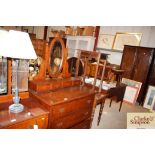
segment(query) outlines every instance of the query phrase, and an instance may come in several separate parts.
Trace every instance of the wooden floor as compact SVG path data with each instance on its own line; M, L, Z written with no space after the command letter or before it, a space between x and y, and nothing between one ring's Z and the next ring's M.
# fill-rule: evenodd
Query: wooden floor
M97 106L95 112L94 118L92 126L92 129L126 129L127 127L127 113L130 112L149 112L149 110L138 105L134 105L125 103L123 103L122 108L120 112L118 111L119 107L120 104L115 102L115 101L112 102L112 106L110 108L109 106L109 102L111 102L107 99L105 103L105 105L103 111L101 120L99 126L97 126L97 119L99 112L100 105Z

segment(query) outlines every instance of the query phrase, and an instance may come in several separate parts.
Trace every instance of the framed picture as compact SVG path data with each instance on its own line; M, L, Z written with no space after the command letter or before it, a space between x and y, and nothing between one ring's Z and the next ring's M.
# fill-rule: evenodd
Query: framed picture
M151 106L151 110L155 111L155 97L154 95L152 105Z
M122 83L126 84L127 85L123 101L128 103L135 104L136 104L137 99L141 88L142 83L137 81L131 80L126 78L122 78Z
M140 90L142 83L137 81L125 78L122 78L122 83L127 84L125 85L136 87L140 89L138 90Z
M105 34L101 34L100 36L99 34L98 43L97 47L100 48L108 49L112 49L113 44L115 36L116 35Z
M118 50L119 50L123 51L124 47L124 45L128 45L139 46L140 44L141 39L142 35L142 33L122 33L118 32L117 34L116 32L116 35L113 46L113 49Z
M148 109L153 109L154 108L155 100L155 86L149 86L147 92L144 103L143 107L147 108Z
M124 96L124 97L123 101L128 103L135 104L136 103L139 92L139 89L136 87L131 86L127 86L126 89Z

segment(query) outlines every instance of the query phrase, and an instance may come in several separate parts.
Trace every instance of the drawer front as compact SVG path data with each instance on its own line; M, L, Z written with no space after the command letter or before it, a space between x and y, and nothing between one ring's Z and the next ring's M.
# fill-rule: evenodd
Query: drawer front
M86 119L88 120L84 120L84 121L77 124L70 129L89 129L91 124L91 119Z
M56 90L54 89L62 88L62 82L56 82L51 84L50 85L50 90Z
M48 115L44 115L42 116L28 120L18 123L17 123L13 125L8 126L7 128L10 129L33 129L35 124L38 125L38 129L47 129L48 127Z
M63 81L63 88L72 86L72 81Z
M63 128L61 129L65 129L73 127L74 125L79 123L91 117L91 110L88 111L88 109L84 109L81 111L82 110L76 111L76 112L69 115L65 117L55 120L54 121L51 125L51 128L59 129Z
M50 89L50 85L48 84L44 84L46 85L37 85L37 90L38 92L45 91L49 90Z
M85 108L89 110L90 109L92 109L94 98L94 96L90 96L85 98L84 98L73 101L66 103L57 105L53 107L52 113L52 117L56 118L55 119L63 117L75 111L84 109Z
M74 81L73 82L73 86L78 85L82 84L81 83L81 80L76 80Z

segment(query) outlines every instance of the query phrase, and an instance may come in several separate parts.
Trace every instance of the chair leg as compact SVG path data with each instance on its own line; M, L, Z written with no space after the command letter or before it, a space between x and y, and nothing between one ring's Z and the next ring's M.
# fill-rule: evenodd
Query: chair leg
M123 101L121 101L120 104L119 112L120 112L122 105Z
M105 98L101 103L99 113L97 125L99 125L101 118L104 106L105 100Z
M110 101L109 107L111 107L112 102L112 98Z

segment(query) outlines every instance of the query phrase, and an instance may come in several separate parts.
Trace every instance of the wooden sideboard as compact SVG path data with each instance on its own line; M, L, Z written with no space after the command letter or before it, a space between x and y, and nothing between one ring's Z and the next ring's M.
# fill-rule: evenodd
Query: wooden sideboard
M90 128L91 122L91 117L95 93L93 90L85 86L79 86L74 86L63 88L54 91L40 92L42 93L36 92L30 92L30 96L36 99L49 110L50 113L49 118L49 128L54 129L58 129L65 128L63 129L74 128L81 128L86 129Z
M44 129L48 128L48 116L49 112L40 104L39 105L38 101L31 98L27 98L29 99L25 99L21 100L21 102L24 106L24 111L20 113L14 114L16 113L10 113L8 109L8 108L12 102L5 102L0 104L0 128L3 129L33 129L35 124L36 125L38 126L38 129Z

